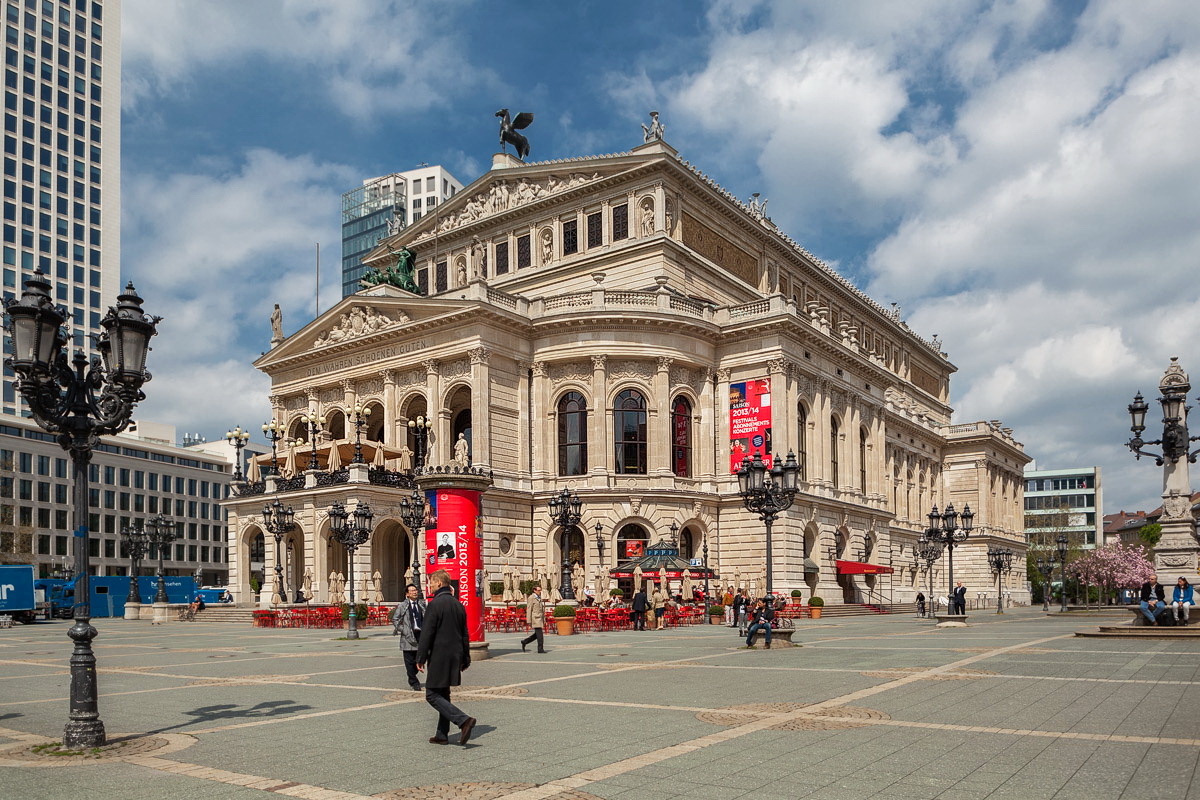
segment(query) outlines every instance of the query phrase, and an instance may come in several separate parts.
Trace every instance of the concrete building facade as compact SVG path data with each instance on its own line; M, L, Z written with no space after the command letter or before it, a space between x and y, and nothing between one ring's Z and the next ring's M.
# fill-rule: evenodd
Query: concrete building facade
M1058 534L1065 533L1070 537L1071 543L1088 549L1105 546L1101 472L1100 466L1083 468L1049 470L1041 469L1026 469L1025 474L1025 530L1029 542L1036 545L1044 539L1051 543Z
M366 436L387 446L402 474L412 447L408 422L422 416L433 421L429 463L448 464L460 434L469 441L473 465L493 471L496 485L484 496L484 562L493 581L507 563L527 576L580 560L593 586L617 563L678 526L681 556L698 558L707 542L710 566L725 580L761 590L765 561L764 525L742 507L734 468L744 454L794 451L802 467L800 492L774 529L773 586L836 602L909 602L927 579L911 558L932 504L972 505L976 532L955 553L955 577L974 588L995 587L984 553L998 543L1019 551L1005 589L1020 601L1025 595L1021 473L1028 459L1011 431L996 422L952 423L948 397L953 366L940 349L781 232L756 207L746 206L686 162L667 143L653 142L618 155L526 164L511 156L495 155L492 169L443 205L438 215L417 220L367 255L367 266L382 265L401 244L413 252L423 297L384 285L348 297L255 362L271 378L273 414L291 436L304 438L302 414L320 419L328 441L353 437L345 418L356 404L373 409ZM415 545L398 512L409 490L366 480L310 473L252 488L228 501L232 587L243 600L250 594L250 553L265 546L270 564L275 544L262 530L261 505L275 497L295 509L297 528L287 539L315 577L314 600L328 599L327 575L345 568L345 555L329 536L328 505L368 500L375 513L375 534L357 554L355 572L383 572L386 599L396 600ZM579 493L585 518L578 529L561 532L549 522L546 502L565 487ZM853 563L885 567L888 575L854 574Z

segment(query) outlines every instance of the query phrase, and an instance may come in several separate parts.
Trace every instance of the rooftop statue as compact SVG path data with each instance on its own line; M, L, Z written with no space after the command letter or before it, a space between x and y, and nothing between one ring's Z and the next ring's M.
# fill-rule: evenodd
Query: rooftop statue
M414 279L415 270L414 255L404 245L394 250L389 243L388 248L390 254L396 257L395 265L381 269L375 267L367 271L360 280L360 287L365 288L387 284L417 294L422 293Z
M656 141L662 141L665 133L665 127L659 120L659 111L650 111L651 123L649 126L642 124L644 135L644 143Z
M494 115L501 118L500 127L500 140L502 152L506 152L505 144L512 144L519 159L525 159L529 153L529 143L525 136L516 132L527 127L533 122L533 113L523 112L518 114L515 120L510 118L509 109L503 108Z

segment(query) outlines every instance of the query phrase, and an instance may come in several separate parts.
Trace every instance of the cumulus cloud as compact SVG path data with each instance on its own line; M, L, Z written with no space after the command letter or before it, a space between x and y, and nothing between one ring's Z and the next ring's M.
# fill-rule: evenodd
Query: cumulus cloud
M345 166L317 162L309 157L288 158L268 150L253 150L235 162L200 171L162 176L136 176L125 182L123 226L127 243L123 275L135 281L149 312L163 315L149 365L156 376L140 412L143 418L167 421L186 420L194 430L213 431L237 424L247 425L268 413L269 381L249 364L269 346L269 316L276 301L284 311L285 333L292 333L313 318L315 306L315 242L327 243L320 304L324 309L340 298L339 230L331 199L354 181L356 173Z
M1186 1L1137 4L1096 0L1081 8L1052 2L789 3L724 0L710 4L708 57L700 68L661 83L674 122L698 128L725 152L753 152L759 185L765 185L775 220L801 237L835 227L865 249L833 255L862 262L867 290L876 298L902 301L912 326L926 335L939 333L959 370L951 384L960 419L1003 418L1045 467L1100 464L1110 478L1109 501L1128 507L1155 503L1157 471L1135 466L1121 445L1128 434L1124 408L1136 388L1154 387L1170 355L1187 357L1196 332L1195 252L1200 251L1200 160L1193 140L1200 127L1200 20Z
M448 103L456 94L495 83L493 72L472 64L455 22L467 2L420 3L415 0L256 0L250 3L243 0L126 0L123 16L123 102L128 109L167 92L186 92L196 71L238 59L257 58L284 65L307 76L331 104L350 117L364 121L395 111L417 111Z

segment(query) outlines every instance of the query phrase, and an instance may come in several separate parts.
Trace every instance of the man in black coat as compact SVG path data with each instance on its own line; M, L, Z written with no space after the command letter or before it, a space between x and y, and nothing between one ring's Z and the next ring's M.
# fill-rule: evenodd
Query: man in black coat
M438 570L428 577L429 586L435 592L425 612L416 658L418 670L426 672L426 700L440 714L435 735L429 741L436 744L447 744L450 723L457 725L460 729L459 744L467 744L476 719L465 714L451 703L449 687L461 685L461 672L469 668L471 662L465 610L450 588L451 580L446 570Z
M1158 623L1161 616L1169 607L1165 599L1165 589L1158 583L1156 574L1152 574L1150 580L1142 584L1140 592L1140 607L1147 620L1147 624L1152 625Z
M646 623L646 612L648 608L648 601L644 586L639 587L633 598L631 607L633 615L634 629L644 631Z
M962 615L966 615L966 589L961 582L957 582L952 595L952 601L951 614Z

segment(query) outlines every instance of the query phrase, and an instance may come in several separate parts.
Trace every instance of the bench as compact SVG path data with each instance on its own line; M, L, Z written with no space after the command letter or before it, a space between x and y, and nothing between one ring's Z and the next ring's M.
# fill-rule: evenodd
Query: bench
M788 618L781 618L777 616L776 620L772 624L772 644L784 643L788 646L800 646L792 643L792 637L795 632L795 626L792 620ZM756 631L752 640L753 645L765 644L766 631L760 629Z
M1150 623L1142 612L1140 604L1134 604L1127 607L1135 616L1130 624L1133 626L1143 626L1150 627ZM1158 625L1168 627L1178 626L1182 627L1186 624L1182 621L1177 623L1174 618L1173 610L1169 606L1158 619ZM1195 614L1196 610L1194 604L1189 611L1190 615Z

